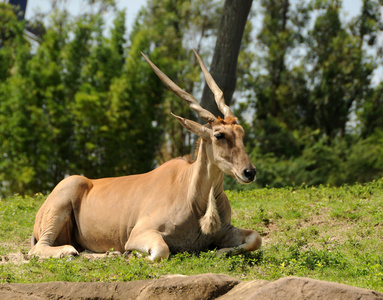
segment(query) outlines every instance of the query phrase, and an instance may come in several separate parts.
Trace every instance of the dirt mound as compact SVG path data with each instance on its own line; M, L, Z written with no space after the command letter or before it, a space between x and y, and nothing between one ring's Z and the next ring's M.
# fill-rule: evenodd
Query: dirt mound
M96 282L92 283L52 282L33 284L8 284L0 285L0 299L181 299L214 299L226 293L241 281L232 278L226 275L205 274L196 276L187 276L179 275L165 276L156 280L148 280L127 282L109 283Z
M226 275L218 274L204 274L192 276L174 275L165 276L160 279L128 282L108 283L97 282L91 283L54 282L31 284L0 284L0 299L8 300L21 299L35 300L40 299L108 299L187 299L218 299L222 300L241 299L266 299L270 300L277 299L344 299L383 300L383 294L373 291L339 284L305 278L293 277L283 278L273 282L258 280L243 282Z

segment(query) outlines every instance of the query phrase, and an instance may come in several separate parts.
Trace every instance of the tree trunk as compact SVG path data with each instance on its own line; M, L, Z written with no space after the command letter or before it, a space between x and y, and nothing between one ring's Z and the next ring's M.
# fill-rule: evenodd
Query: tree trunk
M220 23L214 52L212 62L210 66L210 72L216 82L223 92L225 101L227 105L230 105L236 85L236 79L237 63L241 42L249 12L252 4L252 0L225 0L222 16ZM201 101L201 106L205 108L217 116L222 116L217 107L212 93L206 83L205 84Z

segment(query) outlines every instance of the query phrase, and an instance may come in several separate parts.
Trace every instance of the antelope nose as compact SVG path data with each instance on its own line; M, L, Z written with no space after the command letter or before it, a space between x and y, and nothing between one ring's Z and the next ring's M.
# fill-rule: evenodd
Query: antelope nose
M245 169L244 172L244 176L248 179L250 180L248 181L253 181L256 175L256 169L254 168L248 168L250 169Z

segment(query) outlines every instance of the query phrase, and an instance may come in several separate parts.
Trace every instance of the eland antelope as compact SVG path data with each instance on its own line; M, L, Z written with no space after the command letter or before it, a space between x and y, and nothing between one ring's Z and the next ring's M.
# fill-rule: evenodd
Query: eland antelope
M113 249L122 252L135 250L148 253L150 259L155 261L168 258L170 252L195 251L217 248L222 253L237 249L252 251L261 247L261 236L253 230L240 229L231 225L231 207L223 189L224 173L234 177L241 183L246 184L255 180L256 170L250 160L243 143L244 131L224 101L223 94L208 71L198 54L194 51L208 85L212 91L219 109L224 114L224 119L217 117L199 105L191 95L180 88L161 71L143 54L144 58L165 85L188 104L201 118L208 122L205 126L173 114L182 126L200 137L199 148L194 162L184 158L174 158L150 172L144 174L92 180L82 176L71 176L61 181L53 190L37 213L32 238L32 247L28 254L43 257L62 257L68 255L78 255L79 251L86 250L100 253Z

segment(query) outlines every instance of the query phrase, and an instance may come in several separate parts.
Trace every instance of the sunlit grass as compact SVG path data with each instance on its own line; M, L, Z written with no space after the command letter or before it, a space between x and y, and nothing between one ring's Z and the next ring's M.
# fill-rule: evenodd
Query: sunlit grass
M163 275L172 274L193 275L203 273L224 273L242 280L264 279L273 280L286 276L304 276L312 278L337 282L376 290L383 291L383 179L363 185L344 186L337 188L323 186L277 189L259 189L237 192L227 191L233 210L232 222L235 226L257 230L263 237L263 247L258 251L249 254L217 256L215 251L208 251L195 254L186 253L172 254L169 259L158 263L153 263L137 254L128 259L118 256L113 256L96 259L85 257L39 260L35 258L23 263L15 262L4 263L10 253L20 252L25 255L29 249L29 241L33 226L35 214L44 200L44 196L24 197L16 196L0 200L0 249L3 262L0 261L0 282L86 281L126 281L158 278Z

